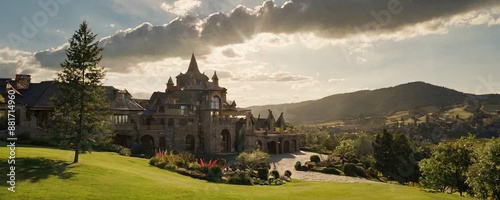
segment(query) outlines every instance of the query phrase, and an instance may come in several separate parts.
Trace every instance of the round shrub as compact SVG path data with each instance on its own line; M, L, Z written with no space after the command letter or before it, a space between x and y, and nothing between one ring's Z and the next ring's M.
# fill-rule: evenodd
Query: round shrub
M357 176L365 178L367 177L364 167L360 166L356 166L356 171L355 171Z
M268 179L269 169L265 167L260 167L262 168L258 168L258 178L262 180L266 180Z
M344 174L348 176L354 176L352 177L356 176L356 173L357 169L355 164L351 163L346 163L343 168Z
M292 174L290 170L286 170L284 174L286 177L291 177Z
M294 166L295 170L300 171L301 169L301 162L299 161L297 161Z
M308 169L314 169L312 168L316 167L316 163L311 161L308 161L304 164L306 165Z
M278 171L276 170L272 170L271 173L272 176L277 179L278 177L279 179L280 175Z
M310 156L310 161L315 162L313 163L317 163L321 162L321 160L319 156L320 155L314 155Z
M341 171L338 169L334 167L326 167L328 168L324 168L321 172L327 174L341 175Z

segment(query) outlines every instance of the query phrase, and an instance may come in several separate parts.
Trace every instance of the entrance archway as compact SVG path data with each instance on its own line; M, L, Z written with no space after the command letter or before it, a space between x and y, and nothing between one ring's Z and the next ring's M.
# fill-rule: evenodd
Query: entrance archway
M293 138L292 143L293 152L296 152L297 150L297 143L295 139L294 140Z
M286 141L284 141L283 149L283 153L290 153L290 143L287 139Z
M230 132L226 129L224 129L221 133L221 152L231 152L231 139Z
M268 149L268 153L271 154L277 154L277 143L274 141L269 142L267 144L268 148L266 149Z

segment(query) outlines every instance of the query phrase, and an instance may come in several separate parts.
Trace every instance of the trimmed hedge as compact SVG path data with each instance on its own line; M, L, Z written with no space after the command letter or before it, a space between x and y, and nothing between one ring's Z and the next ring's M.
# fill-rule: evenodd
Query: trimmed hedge
M301 170L301 166L302 166L300 161L297 161L294 166L295 170L300 171Z
M351 163L346 163L343 168L344 174L347 176L351 176L355 177L357 173L357 168L355 164Z
M314 162L315 163L320 163L321 161L320 157L317 155L311 155L310 157L310 161Z
M341 175L344 173L341 170L334 167L329 167L322 169L321 172L327 174Z

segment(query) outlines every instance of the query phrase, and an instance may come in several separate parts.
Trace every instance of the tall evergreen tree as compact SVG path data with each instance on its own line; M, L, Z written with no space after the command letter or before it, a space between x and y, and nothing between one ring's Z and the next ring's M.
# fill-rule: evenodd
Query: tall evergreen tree
M394 148L393 135L389 133L384 129L382 133L378 133L373 144L374 156L376 162L375 167L378 171L382 172L383 175L388 177L396 171L395 162L395 155Z
M90 30L85 20L69 41L69 47L66 51L67 58L61 63L62 71L57 74L58 94L51 99L51 103L59 117L57 117L50 131L59 144L66 147L75 148L74 163L79 162L79 153L84 153L91 150L92 146L109 137L111 133L110 128L110 118L109 103L106 98L104 87L102 87L102 81L105 75L105 69L97 66L102 58L101 53L102 49L99 45L98 41L95 41L97 35Z
M385 130L382 133L377 135L373 144L374 157L376 161L375 168L381 172L382 174L390 179L403 183L411 181L417 182L420 175L419 170L418 163L415 157L416 153L405 134L399 134L393 135Z

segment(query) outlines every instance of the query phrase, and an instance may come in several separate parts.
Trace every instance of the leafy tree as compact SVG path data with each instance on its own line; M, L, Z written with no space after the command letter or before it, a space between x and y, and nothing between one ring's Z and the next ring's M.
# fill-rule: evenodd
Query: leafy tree
M496 138L491 140L476 152L477 157L473 158L474 164L471 165L467 174L467 178L466 182L470 185L475 193L481 198L485 199L489 197L496 199L500 199L500 138Z
M105 69L97 66L102 58L100 54L103 49L99 47L98 41L94 41L97 35L92 33L88 26L85 20L69 41L69 47L66 51L67 58L61 64L62 72L57 73L58 95L51 98L51 103L57 114L62 116L57 117L50 131L52 135L60 146L71 147L75 149L74 164L79 161L78 157L80 153L84 153L91 150L92 146L110 138L111 134L110 127L110 117L109 104L107 101L105 92L101 82L105 75Z
M364 156L366 156L373 155L373 148L372 144L373 140L372 137L371 137L367 135L362 135L360 136L354 140L354 143L355 153L358 158Z
M318 147L321 143L322 141L326 140L329 136L328 132L319 130L320 129L316 129L308 131L307 131L305 135L306 139L306 142L309 147Z
M430 158L422 160L419 164L422 172L422 176L420 180L424 187L435 189L443 192L447 189L456 190L462 195L463 192L470 192L471 190L469 186L465 183L466 179L466 174L472 163L473 153L473 144L474 146L473 136L463 137L452 143L441 142L432 154Z
M339 142L331 133L330 136L326 139L321 142L321 147L326 149L332 151L339 145Z
M343 158L349 159L355 156L354 141L350 139L347 139L340 141L339 145L335 148L334 153L335 154L340 156Z

